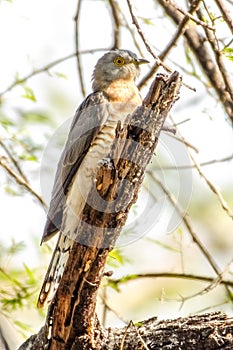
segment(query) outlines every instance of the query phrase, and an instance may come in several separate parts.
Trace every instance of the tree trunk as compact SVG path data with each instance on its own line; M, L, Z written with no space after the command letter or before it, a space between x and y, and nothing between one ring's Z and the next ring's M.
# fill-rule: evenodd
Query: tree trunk
M133 114L129 115L124 125L118 124L116 131L116 137L112 145L109 156L100 162L96 180L91 189L82 217L82 222L78 228L77 239L73 244L66 267L54 299L48 310L46 323L38 335L32 337L30 348L25 344L19 349L48 349L52 350L89 349L138 349L144 347L141 336L151 349L161 348L178 349L177 344L183 349L193 349L192 342L203 344L204 337L201 332L206 332L201 317L199 326L197 326L198 317L183 320L158 322L153 320L145 321L143 327L138 328L132 325L125 329L117 330L107 330L102 328L95 313L97 292L104 273L104 267L109 252L113 247L125 223L132 204L136 202L139 189L142 183L146 167L150 162L155 150L160 132L163 128L164 122L173 104L178 98L182 78L175 72L169 76L158 74L151 86L150 90L143 102L142 106L138 107ZM126 338L140 340L134 348L132 341L127 346ZM207 324L215 322L213 318L203 316ZM216 340L223 332L220 325ZM227 320L222 316L220 324ZM156 341L150 340L154 333ZM192 331L188 336L189 324ZM187 338L193 339L188 344ZM84 245L78 242L86 242ZM201 345L196 349L202 349Z
M159 321L155 318L150 319L136 325L132 323L126 327L119 329L109 328L105 330L100 328L94 332L97 336L95 349L108 350L117 350L121 349L128 350L138 350L142 349L159 350L231 350L233 349L233 319L220 312L194 316L172 320ZM38 334L30 337L18 350L43 350L47 349L46 345L46 339L44 335L44 327ZM69 349L74 350L80 349L81 350L90 349L87 338L84 336L81 338L77 338ZM57 347L58 350L61 348Z

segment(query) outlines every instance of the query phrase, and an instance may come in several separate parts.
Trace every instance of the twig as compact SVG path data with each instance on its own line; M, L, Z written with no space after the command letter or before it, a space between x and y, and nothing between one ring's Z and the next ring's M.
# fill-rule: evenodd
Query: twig
M194 231L190 222L189 221L187 214L182 211L173 195L172 195L162 182L162 181L157 178L154 173L150 172L149 173L150 175L153 179L162 189L167 196L169 200L174 207L177 212L183 220L183 222L191 236L194 242L196 243L200 250L207 260L212 268L219 277L221 277L221 272L219 268L214 259L207 249L202 243L199 239L197 235ZM228 286L225 286L225 288L229 297L231 301L233 301L233 297L230 290L229 290Z
M25 174L23 172L18 163L14 157L11 152L1 140L0 139L0 144L1 146L4 150L8 156L11 160L13 164L19 173L22 178L23 178L25 182L29 182L28 181Z
M233 154L230 154L232 155L219 159L213 159L209 161L203 162L199 164L201 167L204 166L212 165L218 163L225 162L229 161L233 159ZM169 170L186 169L196 168L196 165L194 164L190 165L186 165L174 166L163 166L163 169ZM155 166L154 169L158 169L159 171L160 167Z
M133 321L130 321L126 328L123 336L122 339L120 346L120 349L118 350L123 350L124 348L124 344L127 334L128 329L131 327L131 322Z
M169 133L169 136L177 140L177 141L182 143L189 148L193 149L197 154L199 151L196 147L189 142L183 138L180 138L176 135L171 134L173 133Z
M80 56L79 51L79 19L81 7L81 4L82 0L78 0L77 5L76 13L74 18L75 26L75 44L77 56L76 55L77 61L77 70L78 70L80 86L83 97L87 96L86 95L86 94L83 77L83 73Z
M133 22L136 27L139 34L145 46L148 51L152 56L155 60L155 64L159 66L162 66L166 71L171 73L172 71L172 69L165 64L160 60L159 56L156 55L152 49L145 36L143 33L141 28L135 15L134 16L131 0L127 0L128 5L129 9L132 19Z
M113 49L120 48L120 38L119 33L120 35L120 27L121 23L119 15L119 5L116 0L109 0L109 4L111 8L112 15L114 22L114 38Z
M171 73L172 71L172 69L163 62L160 58L160 57L155 54L150 45L148 41L143 33L141 28L136 17L133 12L131 0L127 0L128 5L132 20L136 27L138 32L141 37L144 44L148 51L153 57L155 59L155 63L154 68L157 68L158 66L162 66L166 71ZM183 82L182 85L194 91L196 91L195 88L191 87ZM154 70L155 72L155 69Z
M201 1L202 0L196 0L191 3L189 11L184 13L185 16L179 24L176 32L166 47L161 53L159 56L159 58L163 61L173 47L175 46L180 36L182 36L186 29L188 23L190 19L190 15L197 10ZM183 10L182 14L184 12Z
M232 17L229 10L228 10L226 6L222 0L215 0L215 1L221 12L224 19L231 31L233 34L233 22Z
M213 193L216 194L217 197L223 209L227 214L230 218L233 218L233 214L231 210L228 206L226 202L222 196L220 191L206 176L201 169L200 165L199 165L194 157L191 152L187 149L189 153L189 155L195 167L199 174L205 181ZM184 137L183 137L179 131L178 130L180 138L185 141ZM173 122L174 124L174 121L171 115L170 114L170 118Z
M103 327L104 326L106 325L106 315L107 311L109 311L113 313L119 320L127 325L129 322L129 320L123 319L123 318L119 313L119 312L115 310L112 306L110 306L107 300L107 296L105 294L107 294L105 291L103 297L100 294L100 298L104 305L104 310L102 320ZM106 292L107 289L105 286L104 288Z
M207 28L204 28L206 35L206 36L215 56L215 59L224 82L226 91L228 92L231 97L232 100L233 98L233 88L229 74L228 74L225 66L223 60L223 56L218 44L218 41L215 34ZM202 12L200 9L196 12L200 19L201 18L203 17ZM207 8L207 12L211 19L208 9Z
M4 159L5 161L4 157L0 157L0 164L7 172L10 176L14 178L14 179L18 184L23 186L25 188L35 197L36 197L40 204L41 204L45 209L46 205L40 195L35 192L32 188L27 181L26 181L9 167L8 166L5 162Z
M132 324L136 332L136 333L140 340L142 344L144 349L149 350L150 350L140 334L138 330L138 329L132 321Z
M201 167L196 160L190 151L187 149L189 153L189 155L193 163L199 174L205 181L213 193L217 196L220 203L223 209L232 220L233 218L233 214L231 210L228 206L226 202L222 196L221 192L217 188L206 176L201 169ZM180 131L179 133L180 139L184 141L185 141L185 138L181 135ZM170 116L170 117L174 124L174 122L171 115Z
M213 281L206 287L202 290L197 292L197 293L192 294L186 297L182 297L182 300L183 302L191 299L197 296L203 295L209 292L215 288L220 284L223 279L223 275L229 270L231 263L232 265L232 259L229 264L228 263L226 267L223 271L217 278L213 279Z
M1 97L6 93L10 91L17 86L25 82L31 78L41 73L48 72L51 68L72 58L76 57L78 53L76 52L73 53L53 61L46 65L40 68L34 70L30 73L21 78L18 79L9 85L6 89L1 92L0 93L0 97ZM98 48L100 49L88 50L84 50L79 52L79 54L84 54L93 53L99 51L105 51L109 49L107 48Z
M183 9L176 4L174 3L172 3L172 4L176 10L183 14L183 15L187 16L197 24L207 28L210 30L215 31L215 27L211 26L207 23L195 17L189 12L184 11ZM192 4L191 5L192 7Z
M232 99L229 93L226 89L222 74L219 70L212 56L211 52L205 43L205 39L202 34L198 32L195 26L191 26L186 29L184 35L187 40L188 44L190 48L193 52L202 68L211 85L214 89L218 96L227 114L233 123L233 106ZM183 18L181 14L177 11L175 11L171 1L169 0L157 0L159 4L163 7L166 13L177 25L181 22ZM203 26L204 30L207 28Z
M197 170L199 174L205 181L213 193L216 194L217 197L223 209L227 214L230 218L233 218L233 214L222 196L221 192L220 191L207 177L203 172L201 169L200 165L197 162L191 153L189 151L189 155L195 165L195 167Z
M121 8L120 9L121 15L124 21L124 24L127 29L131 35L132 39L134 44L141 56L142 57L143 57L143 53L135 35L134 31L129 24L125 15Z
M118 279L108 279L109 283L115 285L127 283L127 282L135 280L142 278L142 279L147 278L168 278L187 279L199 281L204 282L214 282L216 279L213 277L198 275L182 273L181 273L159 272L161 273L152 273L136 274L128 275ZM233 281L221 279L219 284L229 285L227 286L233 287Z

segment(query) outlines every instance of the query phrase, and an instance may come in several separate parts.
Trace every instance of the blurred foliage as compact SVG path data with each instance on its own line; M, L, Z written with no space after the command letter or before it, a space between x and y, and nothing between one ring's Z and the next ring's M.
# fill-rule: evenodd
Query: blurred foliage
M37 292L38 294L38 269L32 269L23 263L22 266L15 266L12 262L17 256L24 251L26 247L24 242L12 240L10 244L6 245L0 242L0 309L0 313L7 317L16 327L22 335L27 336L23 331L31 332L32 330L29 322L24 321L18 312L25 312L25 309L30 309L34 308Z
M189 235L185 232L186 228L181 222L176 231L170 234L165 234L154 228L147 237L127 247L116 247L109 255L106 268L112 270L121 276L123 282L128 282L127 287L122 287L112 278L105 278L105 286L110 287L112 300L127 317L146 317L158 314L162 315L183 308L187 313L196 312L202 309L209 309L227 304L226 311L230 310L231 301L222 288L211 291L211 298L205 290L206 285L187 281L162 279L149 279L136 281L138 274L144 271L148 272L165 270L172 271L189 271L212 276L213 272ZM72 103L76 106L82 100L79 83L72 82L77 70L75 61L66 66L66 59L60 61L61 66L57 70L48 69L47 62L51 53L62 54L59 50L67 40L67 31L63 37L56 34L59 27L69 28L58 21L54 26L55 40L51 39L49 43L45 44L41 35L44 52L42 56L37 50L38 61L46 62L45 68L35 69L33 63L28 64L30 72L25 75L13 72L14 79L3 87L8 91L0 97L0 156L16 174L30 185L39 171L43 151L58 122L71 115L67 105ZM22 332L31 331L30 322L26 323L25 318L18 316L28 309L35 309L36 300L46 267L45 255L51 255L51 250L47 244L40 249L40 267L32 268L24 263L18 265L13 262L27 249L25 242L13 240L9 242L7 237L0 235L0 312L10 319ZM205 119L223 118L224 112L214 116L208 109L210 107L214 109L217 99L209 82L197 62L194 54L185 40L181 38L167 61L184 74L184 81L198 87L201 92L197 97L191 97L191 91L186 89L179 102L181 107L177 109L178 120L191 119L188 135L193 143L193 135L199 141ZM202 185L199 174L194 184L194 189L189 211L194 223L194 228L200 235L202 240L216 258L221 269L226 268L227 261L224 252L229 252L232 247L232 220L223 215L216 196ZM149 3L154 12L149 13L149 18L139 15L138 18L146 34L150 39L156 52L161 52L174 33L174 26L154 0ZM143 45L137 43L137 36L132 29L131 20L124 16L124 7L120 17L123 24L118 32L122 35L122 43L135 51L144 51ZM1 167L0 180L1 188L5 190L5 195L22 196L26 193L24 188ZM229 33L224 30L219 40L221 52L229 65L233 59L233 52ZM171 184L177 180L173 172L166 172L166 165L170 165L170 160L161 158L164 182ZM210 11L202 19L207 23L213 21L217 26L225 25L222 17L214 11ZM90 77L90 57L92 66L97 58L83 54L83 75ZM232 206L232 188L227 184L220 185L228 202ZM205 125L206 130L204 148L211 148L210 137L211 130ZM155 203L161 197L161 193L150 181ZM106 35L108 31L112 40L112 28L105 29L102 38L102 46L107 45ZM203 104L202 97L210 94L213 98L210 106ZM96 48L95 42L88 44L86 36L82 34L86 47ZM206 109L206 113L197 113L197 104ZM135 204L132 209L133 215L137 216L139 205ZM137 228L133 227L123 234L133 235ZM98 2L100 11L104 9L107 2ZM226 277L232 278L232 269L226 272ZM190 109L185 110L186 104L192 107L194 112ZM42 315L46 312L39 310L36 314ZM10 213L10 220L14 220L14 214ZM39 74L44 75L43 79L39 81ZM127 44L125 38L131 36ZM58 145L65 143L63 138ZM67 4L63 2L64 8L68 8ZM73 37L73 33L69 32L68 36ZM154 167L153 172L160 171ZM21 68L15 66L15 71ZM71 15L68 20L73 21ZM1 206L5 201L1 199ZM48 22L51 26L51 17ZM96 37L93 32L94 42ZM59 88L60 83L64 88ZM57 117L59 110L61 115ZM43 11L47 11L46 6Z

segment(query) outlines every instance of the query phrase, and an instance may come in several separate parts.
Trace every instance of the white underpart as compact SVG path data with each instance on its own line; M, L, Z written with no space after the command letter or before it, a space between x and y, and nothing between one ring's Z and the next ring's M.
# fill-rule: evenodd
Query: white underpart
M78 171L74 177L68 194L63 216L62 229L60 233L56 248L45 278L45 280L40 293L38 306L41 307L51 302L59 285L62 276L74 241L77 239L77 229L81 220L83 210L89 193L96 175L97 165L100 160L107 156L110 150L110 147L115 137L115 131L120 115L121 117L120 121L123 124L127 115L133 112L136 106L130 103L118 104L120 103L112 103L109 107L109 116L105 124L99 132L98 135L93 142L89 150L81 164Z
M92 144L79 169L75 176L67 198L62 227L63 233L68 235L69 238L75 240L75 235L74 231L81 219L83 208L87 201L87 198L95 179L97 169L97 165L100 160L107 156L110 151L110 147L115 137L115 130L121 114L121 123L123 123L126 117L136 106L128 106L120 104L112 104L109 113L109 117L102 129L99 131L98 135Z

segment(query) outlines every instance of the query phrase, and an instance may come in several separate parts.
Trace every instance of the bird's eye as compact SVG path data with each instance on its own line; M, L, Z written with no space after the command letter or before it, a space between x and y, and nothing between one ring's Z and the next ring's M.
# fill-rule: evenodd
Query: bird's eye
M119 67L124 65L125 62L123 57L119 56L117 56L114 60L114 64Z

